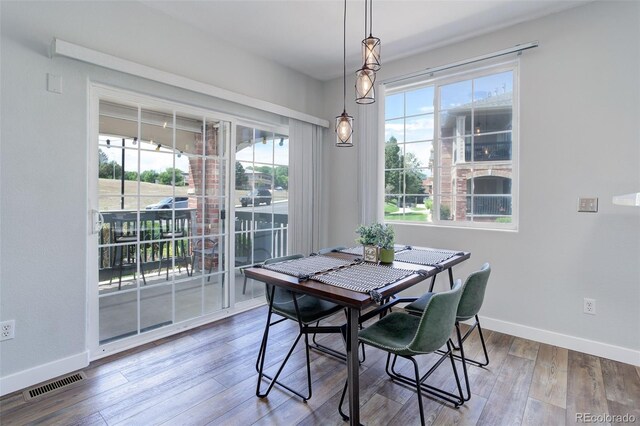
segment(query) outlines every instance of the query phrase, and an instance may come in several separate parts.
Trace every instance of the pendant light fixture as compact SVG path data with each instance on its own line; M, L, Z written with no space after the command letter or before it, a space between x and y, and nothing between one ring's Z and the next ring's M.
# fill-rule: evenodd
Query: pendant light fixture
M356 81L355 85L356 97L356 103L361 104L370 104L375 102L375 83L376 75L375 71L380 68L379 55L380 40L372 36L370 31L367 38L367 21L368 17L367 10L367 2L371 0L365 0L364 34L364 38L362 42L363 56L363 67L356 72ZM369 8L369 19L371 19L371 8Z
M367 0L365 0L365 38L362 42L363 62L362 66L374 71L378 71L381 67L380 57L381 43L379 38L372 36L372 0L369 0L369 33L368 37L366 36L367 4Z
M346 22L347 0L344 0L343 36L343 111L341 115L336 117L336 127L335 129L337 137L336 146L341 147L352 147L353 145L352 139L353 127L353 117L348 115L346 111Z

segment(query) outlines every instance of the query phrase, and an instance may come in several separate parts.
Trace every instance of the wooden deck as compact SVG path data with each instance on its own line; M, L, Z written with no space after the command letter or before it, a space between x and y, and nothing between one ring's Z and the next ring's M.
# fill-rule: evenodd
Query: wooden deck
M206 425L344 425L336 409L346 374L346 366L332 357L312 352L313 396L307 404L276 387L265 400L255 397L257 375L254 366L266 316L266 308L262 307L217 322L93 362L85 370L88 379L27 402L19 392L0 398L0 422L3 426L30 424L63 425ZM472 399L458 410L424 396L425 414L430 424L443 425L574 425L578 413L634 416L640 424L640 368L625 364L486 330L490 364L485 368L470 367ZM417 397L414 391L389 380L384 371L385 356L382 352L368 347L366 360L361 367L361 414L363 423L369 425L419 425ZM296 333L296 325L290 320L276 326L270 337L270 356L266 359L272 367L280 360ZM301 388L305 386L303 346L299 345L284 374L288 383ZM452 389L454 385L449 363L444 363L430 378L430 383ZM467 353L474 357L480 356L481 348L477 339L470 337L465 346ZM334 336L325 336L322 342L340 348L341 341ZM422 365L428 366L432 358L423 355Z

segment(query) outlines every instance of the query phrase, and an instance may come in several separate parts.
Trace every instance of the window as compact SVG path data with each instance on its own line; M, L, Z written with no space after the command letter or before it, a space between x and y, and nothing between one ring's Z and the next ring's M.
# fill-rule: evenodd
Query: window
M385 104L384 175L384 221L512 229L516 227L514 204L516 167L514 156L517 145L516 117L517 63L511 63L468 73L400 86L386 88Z

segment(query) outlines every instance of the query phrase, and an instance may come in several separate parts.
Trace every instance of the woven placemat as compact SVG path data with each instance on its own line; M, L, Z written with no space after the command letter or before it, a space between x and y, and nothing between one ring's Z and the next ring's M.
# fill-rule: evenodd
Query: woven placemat
M327 256L318 255L308 257L295 259L264 265L262 267L269 270L297 277L300 279L308 279L310 276L325 272L350 265L354 262L353 261Z
M358 246L352 247L340 250L339 251L339 252L357 255L363 255L363 247L364 246L360 245ZM398 253L396 252L402 251L408 248L406 245L401 245L397 244L395 245L394 246L394 252Z
M328 284L358 292L367 293L371 294L372 291L386 286L416 273L415 271L367 263L359 263L347 267L310 277L312 279Z
M461 252L457 251L433 249L409 249L395 254L395 260L410 263L431 266L435 266L457 255L463 254Z

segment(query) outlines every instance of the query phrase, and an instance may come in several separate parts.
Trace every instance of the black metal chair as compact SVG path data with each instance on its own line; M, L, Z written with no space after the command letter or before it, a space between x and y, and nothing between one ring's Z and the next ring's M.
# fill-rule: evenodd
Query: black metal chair
M210 281L211 276L210 275L215 264L219 261L218 256L218 241L211 238L198 238L193 241L192 246L191 260L192 268L191 275L196 268L202 270L208 265L208 274L207 281Z
M488 365L489 361L487 349L478 317L478 313L482 305L486 288L491 271L490 263L484 263L480 270L470 274L465 281L463 288L462 295L457 309L455 325L458 343L458 346L453 348L460 350L460 355L454 354L454 357L462 362L467 394L464 399L468 401L471 395L467 367L467 363L482 367ZM484 354L485 360L482 362L466 358L464 352L464 342L477 327ZM435 293L429 292L424 295L405 307L408 312L415 315L421 315L428 303ZM475 317L475 321L463 336L461 336L460 326L460 322L468 320Z
M267 396L276 383L280 386L300 397L306 402L312 394L309 349L313 347L324 352L323 348L313 346L309 344L308 335L318 333L339 333L344 336L344 326L317 326L318 322L343 310L341 306L312 296L299 294L270 284L266 284L266 297L269 304L269 309L264 334L256 362L256 369L258 373L258 381L256 391L258 397L263 398ZM264 373L264 367L267 350L268 337L270 327L288 319L297 322L299 327L299 332L294 342L274 376L270 376ZM307 396L277 380L295 348L303 335L305 340L306 362L308 389ZM284 257L269 259L264 262L265 265L304 257L298 254ZM269 384L265 392L261 390L262 379L268 380ZM273 313L283 317L272 322Z
M165 248L166 246L166 278L168 281L169 275L169 270L173 265L172 258L176 260L181 259L189 276L189 261L185 245L188 245L186 238L187 236L187 226L189 213L180 211L175 211L175 218L173 217L171 211L159 213L159 217L163 220L159 221L165 223L165 229L161 229L160 234L161 240L159 244L159 270L158 275L161 274ZM180 272L180 265L176 263Z
M248 277L243 273L246 268L254 267L260 265L264 263L266 259L270 259L272 255L269 251L263 248L258 248L254 250L253 255L254 259L254 263L243 266L239 268L240 273L244 276L244 280L242 294L246 294L247 282Z
M360 341L366 344L388 352L386 367L387 374L394 380L404 384L415 386L418 396L421 424L425 425L422 397L423 392L433 395L451 403L457 408L464 403L462 389L455 364L449 337L454 327L456 312L462 292L462 286L459 279L452 290L434 294L429 300L420 317L402 312L394 312L387 315L372 325L359 332L358 337ZM458 395L449 392L424 383L428 378L446 358L450 359L457 386ZM446 343L447 350L423 376L420 375L419 368L414 356L422 354L428 354L436 352ZM414 377L408 377L395 370L397 357L405 358L413 364L414 372ZM345 420L349 417L341 411L347 388L346 382L339 405L339 412Z
M312 338L313 344L320 348L324 349L326 352L334 355L342 360L346 361L346 355L337 352L332 349L325 346L317 342L316 335L315 333ZM325 248L318 250L317 255L323 255L331 253L338 252L348 248L345 246L339 245ZM359 362L362 363L366 360L366 355L363 343L361 346L361 357L359 358ZM362 323L358 326L362 329Z
M127 257L127 267L140 264L140 270L144 285L146 285L146 279L140 253L137 244L138 242L137 213L127 213L113 223L113 240L117 245L113 248L114 257L111 265L113 269L117 260L118 266L118 290L121 290L123 270L125 269L124 258ZM109 283L114 279L112 273ZM135 261L131 261L133 257Z

